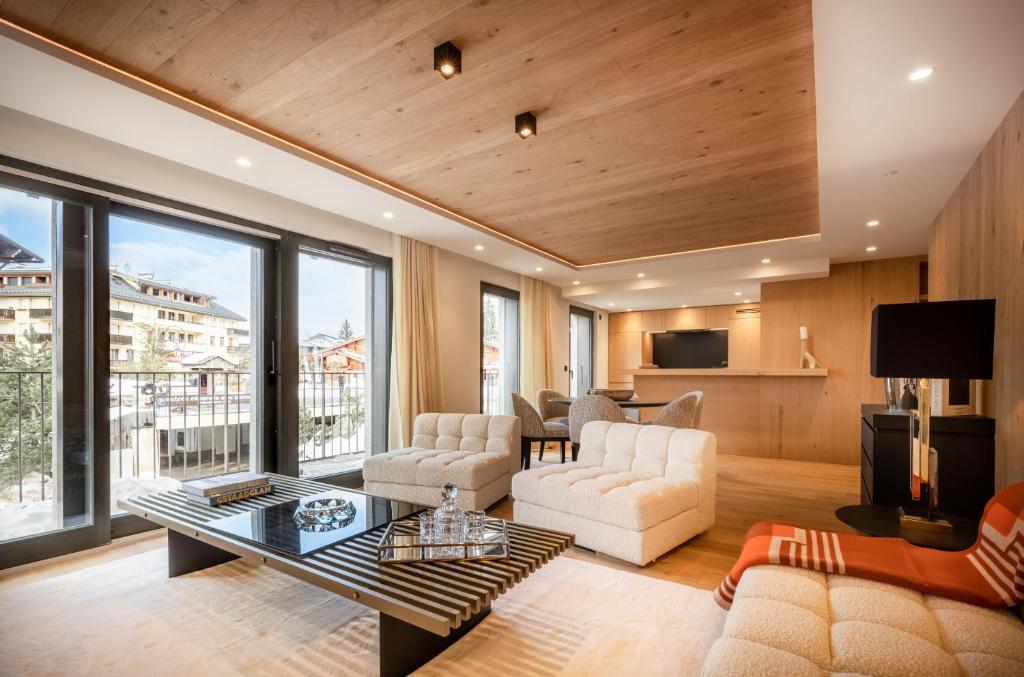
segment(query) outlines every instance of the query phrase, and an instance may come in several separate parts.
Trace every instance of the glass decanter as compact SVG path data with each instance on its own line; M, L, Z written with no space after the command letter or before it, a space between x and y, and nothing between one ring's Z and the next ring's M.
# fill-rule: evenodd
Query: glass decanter
M465 542L466 521L464 513L457 506L458 487L451 483L447 483L442 486L442 502L434 514L434 544L460 544ZM465 556L463 545L448 547L434 547L435 556L443 558L457 558Z

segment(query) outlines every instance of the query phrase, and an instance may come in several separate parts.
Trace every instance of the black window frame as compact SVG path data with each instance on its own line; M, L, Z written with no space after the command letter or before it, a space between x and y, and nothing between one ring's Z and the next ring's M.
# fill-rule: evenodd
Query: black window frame
M516 371L517 377L521 376L522 330L521 295L519 291L484 281L481 281L480 285L479 306L480 344L479 364L479 387L478 392L479 404L478 408L480 413L484 413L485 398L484 363L485 352L484 333L484 295L490 295L500 297L515 301L517 305L517 330ZM520 390L518 381L513 391L518 394Z
M570 351L570 357L572 349L571 343L572 339L571 324L573 315L589 318L590 334L590 338L589 342L590 350L590 383L587 388L594 388L594 371L596 355L595 346L595 334L596 316L593 310L582 308L578 306L570 305L569 309L570 333L569 331ZM570 360L570 372L571 370L571 358Z
M190 229L219 237L265 241L271 244L263 265L264 374L265 372L262 470L298 476L297 390L298 329L297 325L298 251L303 248L318 250L373 266L375 292L382 292L373 306L374 341L370 349L375 351L373 378L381 385L373 389L379 429L373 431L371 454L386 451L389 412L393 290L392 259L353 246L307 236L253 220L0 154L0 184L92 208L90 285L82 284L90 297L93 320L88 335L91 339L91 424L85 432L93 437L93 525L27 537L0 544L0 569L108 544L112 539L160 527L131 514L111 518L109 507L109 280L108 241L110 209L122 214L144 214L147 221L184 224ZM316 480L342 486L362 485L361 471L323 477ZM288 393L289 379L294 383L290 408Z

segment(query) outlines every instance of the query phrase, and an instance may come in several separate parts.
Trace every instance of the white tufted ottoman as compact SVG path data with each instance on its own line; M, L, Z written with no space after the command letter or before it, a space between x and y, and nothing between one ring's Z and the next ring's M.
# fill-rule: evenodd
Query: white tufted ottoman
M582 430L578 462L540 467L513 476L514 521L574 533L577 544L642 566L710 527L715 521L715 435L699 430L598 421L587 423Z
M363 466L364 490L374 495L436 507L440 501L440 487L448 481L459 486L458 503L462 510L484 509L500 500L510 492L512 474L520 469L520 419L513 416L470 414L445 414L430 413L418 415L414 422L412 446L368 457Z
M753 674L818 677L838 674L939 677L988 677L1024 675L1024 624L1012 611L983 608L874 581L783 566L771 565L748 568L741 578L720 639L713 646L703 668L702 677L739 677Z

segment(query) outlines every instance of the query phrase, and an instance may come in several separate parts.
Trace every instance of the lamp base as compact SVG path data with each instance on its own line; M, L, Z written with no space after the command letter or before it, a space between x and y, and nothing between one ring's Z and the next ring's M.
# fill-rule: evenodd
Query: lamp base
M929 513L921 514L910 508L899 507L898 511L898 515L901 528L942 533L952 533L954 529L953 525L950 521L946 519L943 513L936 511Z

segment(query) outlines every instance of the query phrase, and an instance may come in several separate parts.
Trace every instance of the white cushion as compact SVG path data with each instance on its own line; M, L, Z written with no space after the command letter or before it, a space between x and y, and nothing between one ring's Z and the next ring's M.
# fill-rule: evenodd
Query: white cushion
M363 481L417 486L438 487L450 481L463 489L477 490L519 469L520 460L519 441L520 422L517 417L476 414L445 414L430 413L418 415L414 422L413 443L411 447L370 456L363 464Z
M514 475L512 482L512 492L515 499L593 520L637 531L645 530L697 506L699 492L696 483L648 476L628 470L618 470L602 466L587 466L578 462L546 466Z
M721 637L712 649L701 673L706 677L747 674L835 674L947 676L966 675L1024 675L1024 623L1010 611L986 609L879 582L782 566L760 566L747 569L737 586L736 597Z

